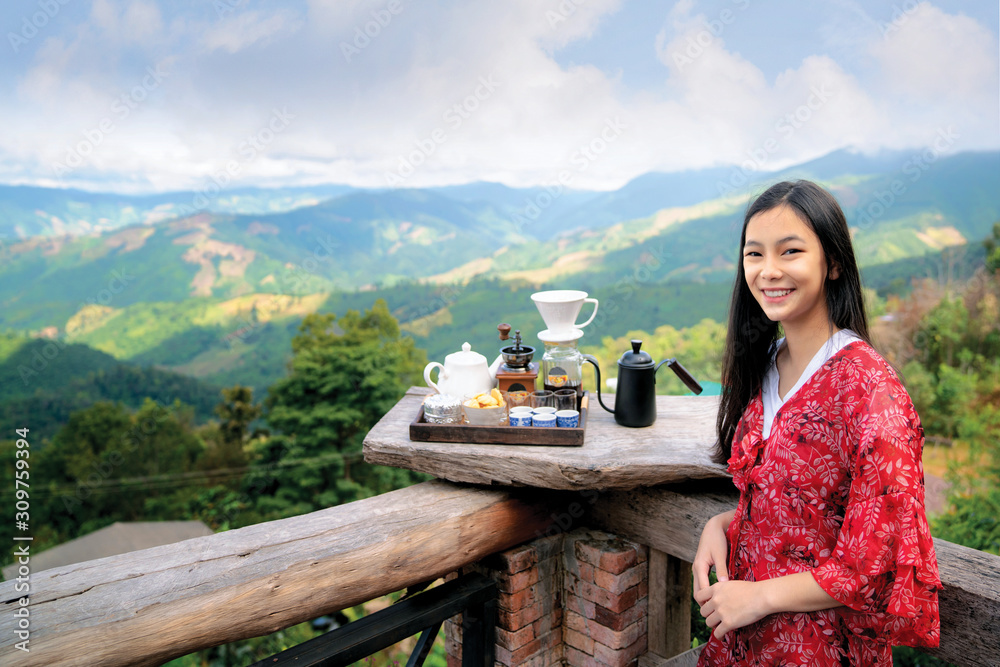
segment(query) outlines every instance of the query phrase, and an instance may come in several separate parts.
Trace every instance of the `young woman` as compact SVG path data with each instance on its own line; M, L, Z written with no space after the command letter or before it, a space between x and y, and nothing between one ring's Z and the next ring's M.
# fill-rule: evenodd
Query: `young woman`
M858 269L845 216L833 196L810 181L778 183L759 196L747 210L740 242L741 258L733 293L723 370L716 460L727 464L741 495L736 510L711 518L704 528L693 565L694 595L713 634L701 655L698 665L892 666L892 644L935 647L939 641L938 591L941 587L933 544L926 518L922 462L923 431L911 401L894 371L870 344ZM719 582L710 586L709 572L714 566Z

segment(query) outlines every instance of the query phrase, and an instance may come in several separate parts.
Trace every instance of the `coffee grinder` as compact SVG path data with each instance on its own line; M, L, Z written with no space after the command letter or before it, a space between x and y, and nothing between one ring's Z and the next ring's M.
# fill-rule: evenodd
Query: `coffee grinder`
M500 350L503 362L497 369L496 376L498 383L498 387L501 392L531 392L535 390L535 384L538 373L538 364L531 361L536 348L522 344L520 330L515 330L514 345L504 347ZM500 336L500 340L506 340L510 338L511 325L504 323L497 326Z

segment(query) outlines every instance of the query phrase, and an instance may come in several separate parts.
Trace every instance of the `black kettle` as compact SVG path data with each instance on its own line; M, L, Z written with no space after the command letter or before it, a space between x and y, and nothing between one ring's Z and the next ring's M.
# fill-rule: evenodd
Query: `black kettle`
M660 366L667 364L688 388L696 394L700 394L703 389L699 384L676 359L670 358L655 364L649 354L640 350L642 340L631 339L632 350L624 353L618 361L618 378L615 405L613 410L604 405L601 395L601 376L598 362L593 356L583 355L584 360L594 365L596 373L598 400L602 408L614 414L615 421L622 426L633 427L645 427L653 424L656 416L655 387L655 375Z

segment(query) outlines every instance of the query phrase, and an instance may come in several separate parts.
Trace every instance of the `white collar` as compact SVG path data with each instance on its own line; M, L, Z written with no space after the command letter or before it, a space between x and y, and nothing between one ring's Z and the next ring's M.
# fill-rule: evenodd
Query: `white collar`
M818 350L800 376L797 382L786 394L784 398L779 397L779 375L776 365L776 357L778 351L784 343L784 338L779 339L772 347L771 362L762 383L763 422L762 437L766 440L769 436L774 419L779 409L834 355L850 343L861 340L856 333L848 329L841 329L832 335Z

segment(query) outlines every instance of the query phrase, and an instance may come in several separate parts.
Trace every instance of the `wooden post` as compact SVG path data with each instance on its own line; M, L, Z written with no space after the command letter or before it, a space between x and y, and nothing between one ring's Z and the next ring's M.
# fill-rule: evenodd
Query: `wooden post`
M648 615L649 651L665 658L672 657L690 649L690 621L692 590L691 564L657 549L650 548L649 561L649 608Z

